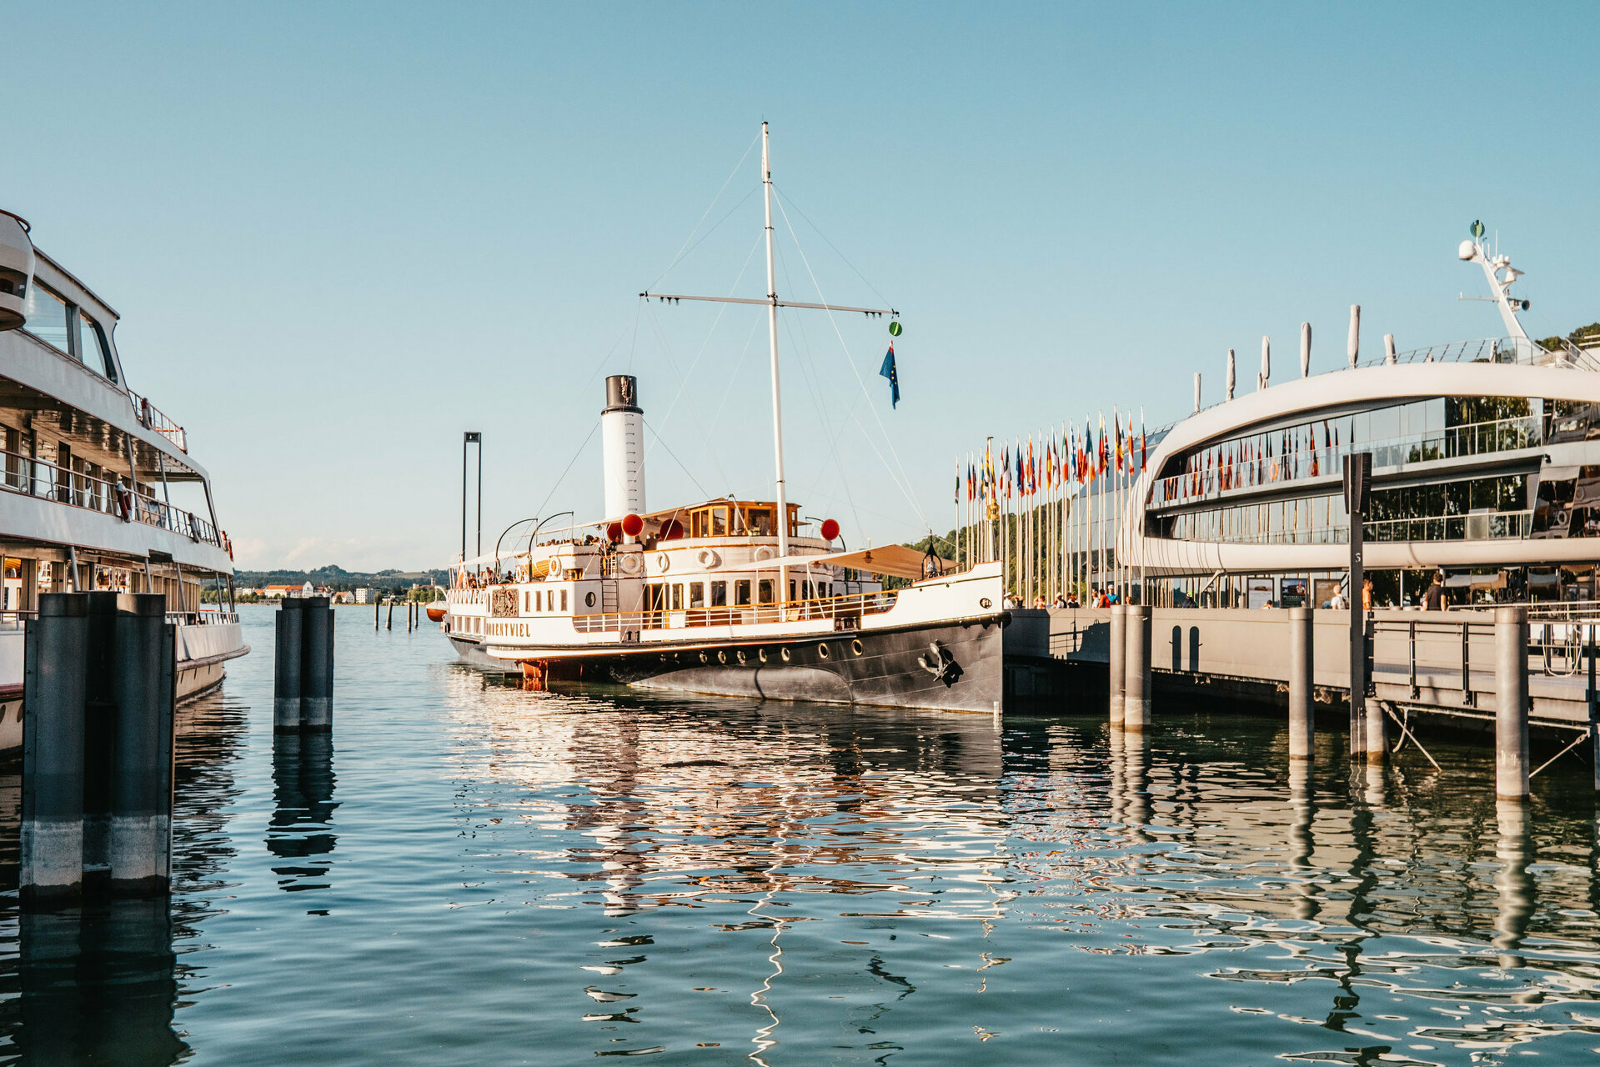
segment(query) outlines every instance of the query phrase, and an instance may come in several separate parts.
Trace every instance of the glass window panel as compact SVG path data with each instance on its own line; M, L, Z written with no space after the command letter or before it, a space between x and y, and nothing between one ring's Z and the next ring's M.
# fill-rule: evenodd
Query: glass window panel
M727 583L724 581L711 582L711 605L714 607L727 606Z
M772 536L774 532L771 509L750 509L747 513L747 521L749 533L755 536Z
M711 509L711 536L724 536L728 533L727 524L728 509L724 507L716 507Z
M114 369L107 350L104 336L99 326L92 317L80 311L78 316L79 344L78 352L80 360L85 364L108 378L115 379Z
M66 302L36 281L29 288L25 304L26 330L38 338L65 353L70 350L68 338L68 310Z
M703 608L705 605L705 583L699 582L689 583L689 609Z
M671 602L671 610L682 610L683 606L683 583L676 583L672 585Z
M764 604L770 604L774 602L774 584L772 579L760 579L758 585L758 591L759 603Z
M751 602L751 582L749 579L735 580L735 602L736 606L748 606Z
M568 591L564 588L560 593L560 610L565 613L568 609Z

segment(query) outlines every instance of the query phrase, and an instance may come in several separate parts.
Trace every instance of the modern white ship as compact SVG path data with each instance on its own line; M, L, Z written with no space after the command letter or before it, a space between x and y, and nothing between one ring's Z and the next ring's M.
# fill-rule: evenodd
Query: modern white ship
M208 473L190 454L186 431L131 388L114 338L118 314L69 271L33 246L27 221L0 209L0 559L0 750L21 746L24 626L43 593L98 590L163 593L176 634L178 699L188 699L220 684L228 660L246 653L232 599L231 545L216 521ZM202 606L202 589L218 592L216 604Z
M1256 390L1234 397L1230 365L1228 398L1173 426L1157 443L1114 535L1115 561L1131 578L1142 574L1155 603L1189 599L1229 606L1326 602L1346 579L1348 524L1341 491L1342 459L1353 452L1373 453L1372 503L1365 527L1365 564L1378 604L1414 604L1437 569L1444 571L1451 601L1595 601L1600 537L1600 351L1563 338L1534 341L1518 319L1530 303L1511 291L1522 272L1485 243L1479 223L1457 257L1480 268L1489 287L1488 299L1498 310L1506 335L1398 352L1388 336L1381 356L1362 358L1355 308L1346 349L1347 367L1309 376L1309 328L1303 328L1302 374L1280 383L1265 362Z
M602 416L605 516L508 555L463 561L442 624L459 657L478 666L520 671L536 685L555 680L605 680L706 694L988 712L999 711L1002 694L1002 631L1006 622L998 563L985 563L955 574L949 561L897 545L847 550L836 522L808 523L786 499L777 328L779 308L817 308L879 316L893 311L791 302L776 296L772 237L771 172L763 123L762 180L766 199L767 297L726 300L768 306L775 450L775 500L721 498L656 509L646 507L643 414L633 376L610 376ZM889 591L878 579L886 574L911 584ZM722 298L640 294L674 302Z

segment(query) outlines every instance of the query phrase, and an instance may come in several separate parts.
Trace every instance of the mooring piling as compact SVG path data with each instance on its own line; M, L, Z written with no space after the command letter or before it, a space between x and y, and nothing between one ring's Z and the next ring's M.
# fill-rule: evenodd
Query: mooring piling
M1313 609L1302 607L1288 608L1289 630L1289 675L1288 692L1289 754L1291 761L1312 760L1314 741L1314 620Z
M308 731L325 731L331 729L334 662L334 611L328 597L307 597L302 612L301 677L301 710L299 728Z
M1111 726L1123 727L1125 714L1125 668L1126 642L1125 627L1126 623L1125 606L1112 604L1109 609L1108 659L1108 694L1109 716Z
M386 629L392 632L393 626L393 615L394 599L392 596L387 598L388 604L388 608L386 624Z
M1124 621L1126 646L1124 656L1124 729L1130 733L1141 733L1150 723L1152 676L1152 610L1148 605L1126 606L1124 613Z
M1510 606L1495 609L1495 642L1497 697L1496 726L1496 795L1499 800L1523 801L1529 794L1528 624L1526 606Z
M19 893L23 906L72 901L81 896L83 879L84 722L88 637L88 602L84 594L46 593L39 596L37 617L25 624L24 747Z
M276 616L274 693L274 730L284 732L298 731L301 721L302 657L305 598L284 598Z
M106 858L112 894L124 896L160 896L170 889L171 807L174 720L176 700L175 629L166 622L163 594L132 594L119 597L115 622L114 685L117 700Z

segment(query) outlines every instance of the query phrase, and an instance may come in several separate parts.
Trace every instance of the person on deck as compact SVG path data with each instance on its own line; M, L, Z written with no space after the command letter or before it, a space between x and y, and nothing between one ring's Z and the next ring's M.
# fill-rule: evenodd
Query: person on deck
M1373 586L1371 578L1364 578L1362 585L1361 598L1363 611L1370 612L1373 608Z
M1430 585L1424 594L1423 599L1424 610L1431 611L1444 611L1444 576L1442 572L1436 572Z

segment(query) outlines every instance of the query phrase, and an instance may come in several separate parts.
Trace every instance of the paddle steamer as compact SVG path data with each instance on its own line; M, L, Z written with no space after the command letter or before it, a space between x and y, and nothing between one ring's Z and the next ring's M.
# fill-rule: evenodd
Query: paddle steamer
M775 500L717 499L652 511L645 504L643 416L633 376L610 376L601 419L606 517L504 558L493 555L462 562L441 624L461 659L478 666L521 671L530 684L590 679L708 694L987 712L999 711L1002 697L1002 634L1005 623L999 563L985 563L958 574L949 560L896 545L848 550L833 519L811 528L785 493L777 321L779 308L813 308L881 317L893 310L781 301L776 292L767 129L762 125L762 179L766 205L767 295L763 300L643 293L641 299L707 300L768 306L775 449ZM909 581L903 588L886 589L882 575Z

